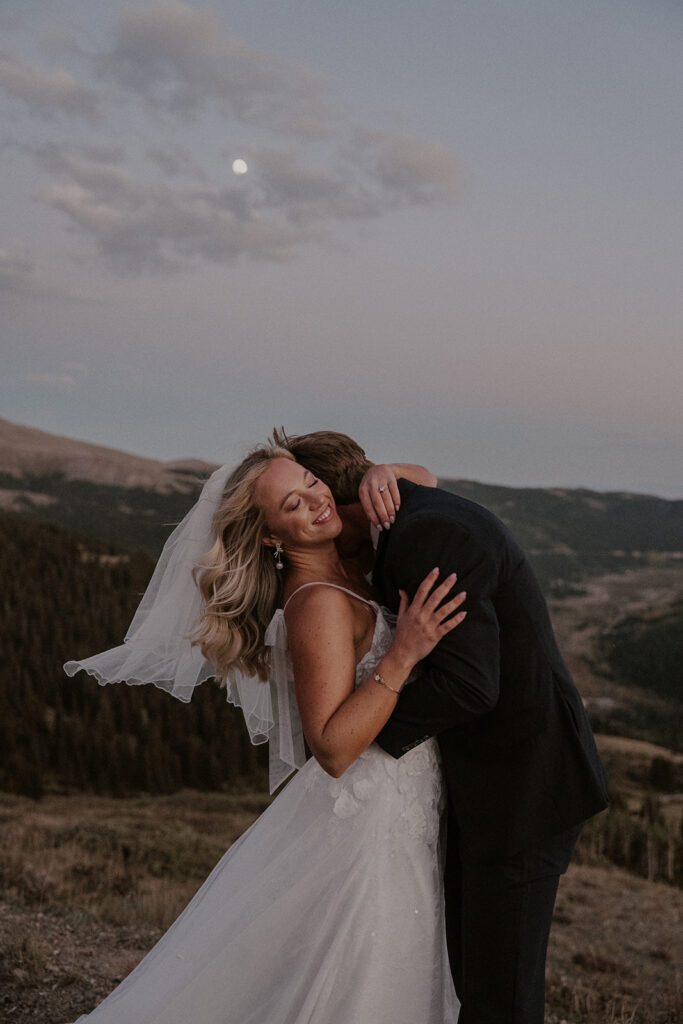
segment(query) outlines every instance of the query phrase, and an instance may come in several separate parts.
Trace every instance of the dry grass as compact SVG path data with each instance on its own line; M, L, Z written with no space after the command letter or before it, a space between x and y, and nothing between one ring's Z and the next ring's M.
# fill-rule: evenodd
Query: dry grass
M561 881L549 951L547 1001L554 1021L565 1021L570 1024L677 1024L683 1020L683 895L677 888L636 878L616 868L575 865Z
M61 1024L91 1010L131 970L177 916L227 848L247 828L269 802L263 794L224 795L185 792L171 796L120 801L83 796L49 797L37 804L25 798L0 794L0 1021L17 1024Z
M229 844L249 825L268 801L263 795L185 794L123 801L83 797L51 797L38 804L22 798L0 796L0 1018L10 1024L60 1024L92 1009L135 965L177 915ZM683 1024L683 998L679 970L683 960L683 891L663 884L649 882L608 866L573 864L561 884L548 959L547 1020L551 1024Z
M49 950L44 940L38 935L24 927L18 929L4 940L0 949L0 980L6 983L12 980L25 987L35 985L40 981L46 966Z
M269 798L252 794L241 795L182 793L167 797L118 801L81 796L50 797L37 805L22 797L0 796L0 890L6 897L36 910L78 909L108 923L138 927L167 928L232 842L244 831L266 805Z

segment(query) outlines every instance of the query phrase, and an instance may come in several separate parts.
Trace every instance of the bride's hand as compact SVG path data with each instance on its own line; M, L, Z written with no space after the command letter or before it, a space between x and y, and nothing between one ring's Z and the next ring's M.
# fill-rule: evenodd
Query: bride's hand
M418 485L435 488L438 484L438 478L427 469L419 464L399 464L381 464L372 466L364 475L359 486L359 500L368 519L379 529L389 530L401 505L401 496L397 482L397 478L404 478Z
M400 493L398 488L396 475L393 466L388 464L373 465L364 475L359 486L359 500L368 519L379 529L389 529L391 524L395 521L396 512L400 506Z
M429 654L443 637L463 621L467 611L454 613L467 597L464 591L444 603L446 597L452 589L457 578L457 573L450 574L440 585L435 586L440 571L435 567L419 586L411 603L405 591L400 591L400 603L393 646L394 652L412 667Z

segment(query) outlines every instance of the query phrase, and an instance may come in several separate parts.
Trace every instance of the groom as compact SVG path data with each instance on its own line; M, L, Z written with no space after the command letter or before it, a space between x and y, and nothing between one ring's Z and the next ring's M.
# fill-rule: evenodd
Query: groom
M401 499L394 526L379 533L372 580L381 602L396 612L401 588L411 597L428 572L437 565L442 579L454 570L458 575L455 589L467 591L467 617L421 664L421 674L404 689L377 742L395 758L432 736L438 737L449 800L445 893L449 957L461 1008L458 1024L543 1024L545 956L559 877L567 869L582 823L607 805L606 781L583 704L556 645L544 598L526 557L506 527L486 509L462 497L401 479L397 482ZM276 431L276 440L329 485L341 509L347 540L358 545L368 540L369 526L356 503L360 485L371 466L359 445L345 435L324 431L288 438ZM377 491L393 483L389 467L374 467L370 477Z

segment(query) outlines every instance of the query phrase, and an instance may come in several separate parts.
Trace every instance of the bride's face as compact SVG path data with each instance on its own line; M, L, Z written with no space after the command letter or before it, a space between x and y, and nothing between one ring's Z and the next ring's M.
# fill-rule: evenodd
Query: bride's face
M333 539L340 533L342 526L330 489L300 464L285 458L277 458L272 460L258 479L254 492L255 502L265 511L269 533L264 542L273 544L277 539L286 547L311 547Z

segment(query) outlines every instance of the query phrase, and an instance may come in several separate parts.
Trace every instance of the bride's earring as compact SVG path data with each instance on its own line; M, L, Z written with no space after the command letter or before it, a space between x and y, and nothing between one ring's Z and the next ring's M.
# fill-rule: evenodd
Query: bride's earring
M276 542L274 554L275 559L276 569L281 570L284 568L282 557L283 548L280 542Z

